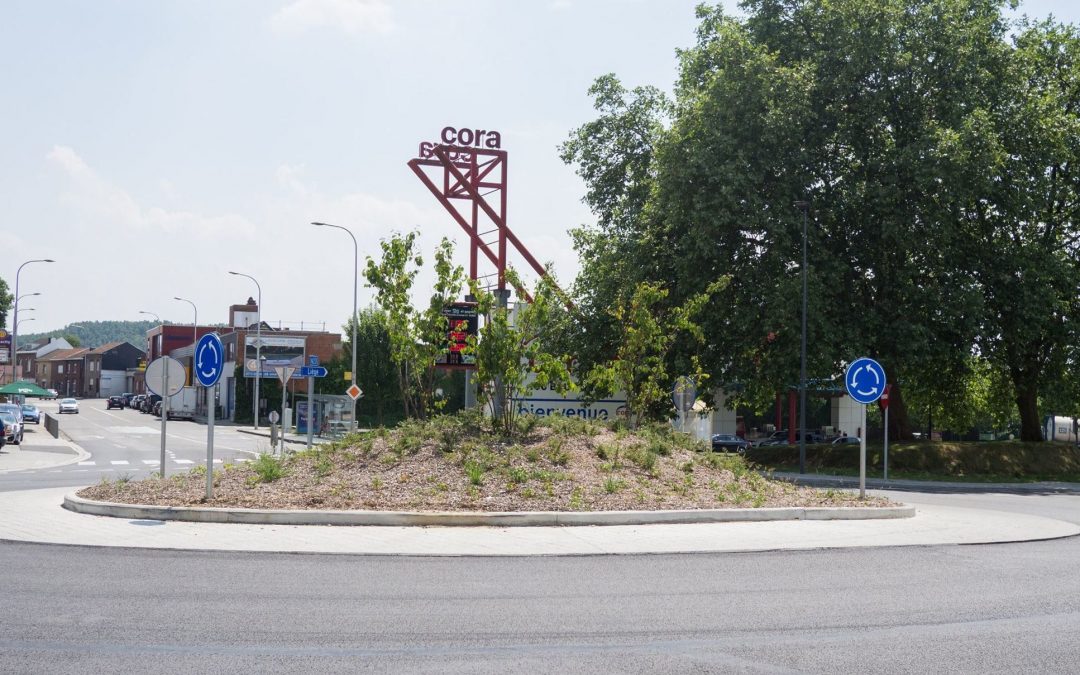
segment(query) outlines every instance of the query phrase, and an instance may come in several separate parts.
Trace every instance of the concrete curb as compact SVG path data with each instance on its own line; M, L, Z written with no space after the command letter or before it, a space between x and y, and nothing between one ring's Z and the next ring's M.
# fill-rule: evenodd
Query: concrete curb
M908 505L878 508L862 507L810 507L738 509L604 512L392 512L385 511L277 510L235 509L204 507L168 507L111 503L85 499L72 492L64 496L64 508L77 513L135 520L147 520L278 525L400 526L474 527L571 526L673 524L782 521L787 520L859 520L913 518L916 513L915 507Z
M251 429L239 428L239 427L235 429L239 433L270 439L270 433L265 433ZM302 438L291 438L286 434L285 441L286 443L306 445L306 436ZM317 443L313 440L313 444L327 442L320 438Z

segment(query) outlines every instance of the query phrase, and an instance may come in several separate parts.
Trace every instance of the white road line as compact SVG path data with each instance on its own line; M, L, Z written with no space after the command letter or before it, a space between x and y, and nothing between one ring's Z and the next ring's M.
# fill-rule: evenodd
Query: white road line
M179 459L175 460L176 465L177 464L185 465L195 463L191 460L182 459Z
M125 460L111 460L110 463L115 466L116 465L129 465L129 461Z
M96 466L96 462L94 461L80 461L79 463L78 461L78 466Z
M160 460L144 460L146 459L142 460L145 465L152 465L150 466L158 465L160 464Z

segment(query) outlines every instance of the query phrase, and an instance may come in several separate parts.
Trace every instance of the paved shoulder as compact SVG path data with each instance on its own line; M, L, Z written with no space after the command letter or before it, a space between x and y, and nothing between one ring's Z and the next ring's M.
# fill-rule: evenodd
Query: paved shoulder
M0 519L0 539L33 542L95 546L207 550L303 552L382 555L454 556L588 555L697 552L723 552L890 546L990 543L1048 539L1080 534L1079 525L1037 516L954 507L919 505L914 518L872 521L799 521L619 526L501 528L497 527L326 527L173 522L150 520L129 520L73 513L61 507L68 489L0 493L0 511L26 517Z

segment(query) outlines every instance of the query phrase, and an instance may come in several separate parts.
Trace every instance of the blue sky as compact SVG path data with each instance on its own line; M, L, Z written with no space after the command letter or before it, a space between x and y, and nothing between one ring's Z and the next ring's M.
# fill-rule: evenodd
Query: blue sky
M7 1L0 6L0 62L5 64L0 92L0 214L3 239L0 274L14 288L15 269L23 260L51 257L59 262L24 267L20 291L43 293L24 300L23 334L85 320L142 319L144 309L174 322L191 322L191 307L173 296L194 300L201 323L226 321L228 306L255 294L253 283L226 274L230 268L259 278L267 321L344 323L352 301L352 249L346 234L308 225L314 219L350 227L360 243L360 258L378 253L378 240L394 231L418 230L428 255L442 235L457 240L465 264L464 236L406 166L423 140L434 140L443 125L500 130L509 158L509 225L538 259L551 262L566 286L578 269L566 230L591 219L581 200L583 185L556 153L570 131L594 116L586 91L596 76L613 71L629 86L649 84L669 89L676 75L675 49L693 44L695 0L544 0L540 1L336 0L108 2ZM1046 0L1025 3L1021 11L1078 23L1078 3ZM423 274L417 284L426 293L431 278ZM360 306L372 296L360 283Z

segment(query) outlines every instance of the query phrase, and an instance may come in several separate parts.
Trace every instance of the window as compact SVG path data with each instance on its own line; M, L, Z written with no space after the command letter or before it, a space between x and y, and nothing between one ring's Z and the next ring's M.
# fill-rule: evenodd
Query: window
M57 370L58 374L63 374L64 370L64 368L63 364L58 364L58 366Z

